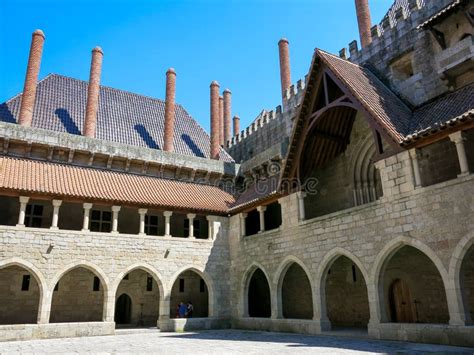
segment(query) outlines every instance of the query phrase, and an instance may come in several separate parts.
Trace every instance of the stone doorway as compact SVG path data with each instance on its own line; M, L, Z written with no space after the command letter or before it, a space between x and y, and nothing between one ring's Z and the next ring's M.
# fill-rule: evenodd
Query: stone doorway
M397 279L391 284L389 293L391 318L392 322L411 323L416 322L416 312L414 308L414 304L411 295L410 289L408 285L403 279Z
M115 321L117 325L127 325L131 323L132 303L130 296L124 293L124 294L120 295L117 300L116 302L115 315Z

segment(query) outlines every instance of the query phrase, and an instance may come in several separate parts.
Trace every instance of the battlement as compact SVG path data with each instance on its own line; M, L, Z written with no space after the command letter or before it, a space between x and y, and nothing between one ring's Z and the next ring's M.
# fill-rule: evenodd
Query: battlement
M349 43L348 47L350 56L349 60L356 63L363 63L369 61L373 56L377 56L379 52L388 50L395 58L398 52L395 43L411 32L416 31L416 27L428 17L434 14L448 4L450 0L431 1L423 0L407 0L403 1L399 0L394 3L380 23L375 25L371 28L372 42L364 48L358 48L358 42L355 40ZM340 57L347 59L346 48L342 48L339 53Z

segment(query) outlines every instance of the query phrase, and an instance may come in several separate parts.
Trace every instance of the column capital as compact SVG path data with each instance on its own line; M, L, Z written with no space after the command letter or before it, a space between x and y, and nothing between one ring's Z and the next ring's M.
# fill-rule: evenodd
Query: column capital
M304 191L298 191L297 193L296 191L297 197L298 199L302 199L306 197L307 195L308 194Z
M418 157L418 149L414 148L413 148L408 151L411 158L413 159L417 159Z
M464 141L465 139L465 135L464 137L463 131L458 131L449 135L450 140L456 144L458 144Z
M217 216L209 215L205 217L207 218L206 219L211 222L215 221L217 220Z
M248 214L249 213L240 213L240 218L243 219L247 218Z
M26 196L19 196L19 200L21 204L22 203L27 204L29 201L30 197Z
M117 206L115 205L111 207L111 210L114 212L119 212L121 208L121 206Z
M267 208L266 206L258 206L257 209L258 212L265 212Z
M62 200L59 200L56 199L52 200L52 205L55 207L60 207L62 203Z
M163 214L165 217L171 217L173 213L172 211L164 211Z
M92 208L93 204L91 203L83 203L83 209L88 210L90 210Z
M187 215L188 220L189 219L193 219L196 218L196 214L190 213L188 214Z
M143 215L147 214L148 210L149 209L140 208L142 209L138 209L138 213L141 215Z

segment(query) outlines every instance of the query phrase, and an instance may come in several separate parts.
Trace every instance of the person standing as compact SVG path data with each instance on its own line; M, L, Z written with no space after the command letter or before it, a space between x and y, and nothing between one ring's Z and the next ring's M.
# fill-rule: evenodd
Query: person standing
M182 302L180 302L179 309L179 318L185 318L186 316L187 310L187 306Z
M188 301L187 307L187 311L186 316L188 318L192 318L194 309L193 305L191 301Z

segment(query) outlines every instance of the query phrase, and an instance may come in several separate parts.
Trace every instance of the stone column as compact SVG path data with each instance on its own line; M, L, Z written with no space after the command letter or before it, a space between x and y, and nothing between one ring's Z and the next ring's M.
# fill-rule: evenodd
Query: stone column
M459 176L464 176L469 174L469 167L465 150L464 142L465 138L463 135L462 131L459 131L449 135L450 140L455 143L459 162L461 172Z
M246 219L248 214L246 213L240 213L240 235L241 237L245 237L246 233Z
M106 322L114 322L115 318L115 297L114 290L110 289L109 288L108 293L104 295L103 316L103 321Z
M53 206L53 210L52 223L50 229L57 230L58 228L59 210L60 207L62 203L62 200L53 200L52 202Z
M19 214L17 227L23 227L25 226L24 221L25 223L26 208L29 201L29 197L24 196L20 196L19 198L20 204L20 209Z
M170 211L164 211L163 214L165 218L165 237L171 237L170 230L170 217L172 216L172 212Z
M112 228L111 233L118 233L118 214L121 208L120 206L112 206Z
M83 226L82 231L89 231L89 227L90 211L93 205L92 203L83 203L84 215L83 222Z
M187 216L189 223L189 230L188 237L191 239L195 239L194 232L194 227L193 223L196 216L196 214L187 214Z
M298 215L299 221L301 221L305 220L305 212L304 199L306 196L306 192L300 191L298 193L297 191L298 205Z
M53 292L48 289L41 297L38 311L37 322L39 324L49 324L51 306L52 298L52 293Z
M139 209L138 211L140 220L139 225L139 235L145 235L145 216L147 213L147 209Z
M266 209L266 206L260 206L256 208L259 213L260 229L260 233L265 231L265 222L264 213Z
M207 216L206 218L208 222L208 238L209 240L213 240L214 238L214 223L215 219L214 216Z
M412 162L413 169L415 188L421 187L421 177L419 165L418 158L417 150L414 148L409 151L409 152Z

